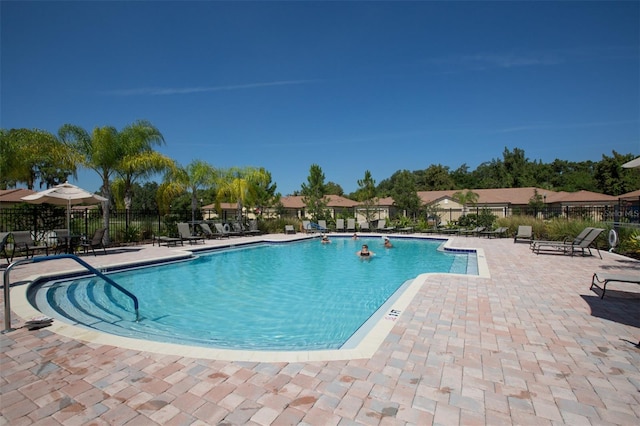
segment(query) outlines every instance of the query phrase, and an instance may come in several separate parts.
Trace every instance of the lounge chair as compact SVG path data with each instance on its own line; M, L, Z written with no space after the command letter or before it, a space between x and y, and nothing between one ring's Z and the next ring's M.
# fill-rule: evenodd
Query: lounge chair
M505 236L508 230L508 227L499 227L494 230L485 230L481 232L480 231L480 235L485 236L488 238L492 238L494 237L499 238Z
M346 231L349 232L355 232L356 230L355 219L351 218L349 219L347 219L347 224Z
M191 244L198 243L196 242L201 241L204 243L205 238L202 236L193 235L190 230L188 223L178 223L177 225L179 237L184 241L188 241Z
M535 240L531 242L530 247L533 251L539 252L541 247L547 247L551 249L562 250L566 248L572 244L578 244L584 240L594 228L592 227L586 227L571 241L565 238L566 239L562 241L554 240Z
M14 249L13 254L18 253L24 252L27 259L31 254L32 258L36 252L40 252L45 251L46 255L48 255L49 249L48 245L43 242L43 245L37 245L33 239L30 231L13 231L12 234L14 242Z
M309 233L314 232L313 227L312 229L310 221L306 220L303 220L302 223L302 228L305 233Z
M211 230L210 226L206 223L200 223L199 225L203 235L207 238L210 239L216 238L218 235Z
M158 247L164 245L168 247L174 246L174 247L178 245L178 243L183 246L183 240L180 238L171 237L165 236L157 236L153 235L152 245L155 246L156 241L158 243Z
M245 234L245 233L244 229L239 222L233 222L231 225L231 230L232 228L231 234L234 235L241 236Z
M395 227L387 227L386 224L386 220L384 219L379 219L378 221L376 230L379 232L393 232L395 229Z
M532 226L524 225L519 225L518 228L516 235L514 237L514 243L518 243L518 240L523 240L530 243L533 241L534 237L533 238Z
M284 233L287 234L294 234L296 233L294 228L293 225L285 225L285 229Z
M593 289L594 286L602 289L601 299L604 298L607 283L612 282L616 282L640 284L640 274L633 275L619 274L612 274L604 272L595 272L592 277L592 281L590 289Z
M11 253L11 257L7 251L8 239L11 234L10 232L4 232L0 233L0 252L10 264L13 257L13 253Z
M632 275L634 276L623 274L611 274L604 272L596 272L592 277L592 282L590 288L591 290L594 286L600 288L598 284L602 284L602 293L600 298L603 299L606 291L606 284L610 282L618 282L625 283L640 284L640 277L638 274ZM640 340L636 346L640 348Z
M318 220L318 228L317 228L319 231L324 233L329 232L329 230L326 223L326 220Z
M369 222L365 221L358 223L360 232L369 232L370 230L370 226Z
M228 230L226 230L224 226L220 223L215 223L214 226L216 230L216 235L220 237L221 238L225 238L223 237L229 238L230 236L230 234Z
M253 220L249 221L249 224L248 229L245 225L244 230L245 234L254 235L261 235L262 233L259 229L257 220Z
M572 242L562 241L536 241L532 243L532 250L538 254L539 254L542 247L546 247L546 250L553 250L560 251L564 254L570 254L572 257L576 252L580 251L584 257L586 249L589 251L589 255L592 255L591 248L596 239L605 229L599 228L589 228L584 229ZM603 259L597 247L595 247L601 259Z
M102 248L105 255L106 253L106 249L104 245L103 240L106 230L106 228L98 228L94 233L90 240L81 241L80 245L83 249L85 254L89 250L87 249L91 249L94 255L96 255L95 248Z
M336 226L335 228L336 232L344 232L345 230L345 226L344 219L336 219Z
M468 229L460 230L459 233L461 235L466 235L464 236L472 235L479 236L479 233L483 231L486 228L482 226L479 226L473 229Z

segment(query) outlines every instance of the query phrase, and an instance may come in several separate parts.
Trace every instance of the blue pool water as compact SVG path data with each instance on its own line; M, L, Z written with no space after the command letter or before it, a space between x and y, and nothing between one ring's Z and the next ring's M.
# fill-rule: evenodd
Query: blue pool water
M263 350L307 350L340 348L402 284L425 272L478 273L475 253L460 252L448 253L437 250L443 241L405 238L393 239L394 249L384 249L380 237L356 240L334 237L331 244L320 244L318 239L292 243L264 244L235 249L219 250L201 255L195 260L110 274L111 278L139 298L141 321L135 323L132 302L112 287L95 277L59 282L49 282L30 290L30 301L43 313L61 320L114 334L150 340L223 348ZM354 255L365 242L376 255L369 260L363 260Z

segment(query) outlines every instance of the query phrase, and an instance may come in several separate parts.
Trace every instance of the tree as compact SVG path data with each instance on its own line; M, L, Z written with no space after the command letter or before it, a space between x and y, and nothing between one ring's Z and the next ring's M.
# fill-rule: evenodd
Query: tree
M40 186L50 187L66 181L69 175L76 175L76 159L72 151L51 133L37 129L22 129L0 130L0 187L5 189L20 182L25 183L29 189L34 189L36 181L40 180Z
M616 196L639 189L640 187L640 177L636 170L632 169L623 169L621 165L635 158L632 154L622 155L613 150L611 158L603 154L601 161L596 165L594 176L599 190L606 194Z
M257 200L259 186L267 184L272 178L264 168L256 168L248 167L243 169L237 168L233 168L224 173L218 182L218 188L216 200L216 206L219 210L219 202L226 200L236 201L237 205L237 218L242 224L242 212L244 204L253 203Z
M168 211L172 199L181 194L186 192L190 194L191 199L192 221L195 221L195 212L198 207L198 191L207 187L215 186L219 179L217 170L208 163L201 160L194 160L185 167L179 166L172 167L165 175L164 181L160 186L158 193L158 205L162 211Z
M394 204L401 210L405 211L406 215L413 217L417 215L422 205L421 201L417 194L414 176L412 173L407 170L403 170L397 174L393 187L391 191L391 195L394 200Z
M256 193L255 196L254 205L257 209L257 214L262 215L265 207L271 207L277 203L281 199L281 194L276 192L277 188L276 184L272 182L272 177L270 172L262 168L260 169L264 174L263 179L258 180L255 184Z
M324 181L325 177L320 166L316 164L312 164L310 167L310 173L307 179L307 184L303 183L300 192L303 197L302 199L306 206L307 210L311 215L312 219L317 222L318 219L322 219L326 216L325 212L328 201L326 197L326 190Z
M344 195L344 191L340 185L336 183L329 181L325 186L326 194L329 195L335 195L342 196Z
M515 147L511 153L506 146L503 153L503 158L504 176L505 180L502 182L503 186L509 188L526 187L535 185L535 181L531 173L531 164L525 156L524 150Z
M419 172L413 172L417 175L416 186L418 190L426 190L430 191L435 190L445 190L454 188L455 184L453 179L449 172L449 167L438 164L436 165L431 165L423 171Z
M94 128L91 134L80 127L66 123L59 129L59 138L78 153L82 165L95 171L100 177L102 181L101 194L108 200L103 203L103 225L106 229L105 236L105 243L109 243L109 220L111 191L110 189L111 177L116 172L120 159L124 157L123 147L118 136L118 132L114 127L108 126Z
M453 194L452 198L463 206L463 210L462 214L465 215L466 213L466 206L469 204L475 206L479 198L478 194L470 190L464 191L459 191Z
M123 198L125 210L131 210L134 184L140 179L145 179L157 173L166 171L175 166L173 160L153 150L153 145L160 145L164 143L164 138L158 129L147 121L140 120L122 129L118 136L122 146L123 156L117 166L116 171L123 183Z
M373 179L370 170L365 170L364 178L357 181L359 188L357 192L358 196L357 200L361 202L365 210L365 215L367 222L372 222L375 212L373 208L378 202L376 195L375 180Z

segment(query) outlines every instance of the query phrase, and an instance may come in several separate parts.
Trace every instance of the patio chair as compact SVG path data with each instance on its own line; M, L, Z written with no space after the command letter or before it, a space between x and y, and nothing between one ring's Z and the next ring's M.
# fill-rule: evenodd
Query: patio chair
M602 294L600 298L603 299L606 291L606 287L607 283L612 282L616 282L640 284L640 274L633 275L619 274L612 274L604 272L595 272L592 277L592 281L590 289L593 289L594 286L602 289Z
M379 232L393 232L395 229L395 227L387 227L386 224L386 220L384 219L379 219L378 221L376 230Z
M356 230L355 219L351 218L350 218L348 219L347 220L347 224L346 231L349 232L355 232Z
M263 233L259 230L258 225L258 221L254 219L255 220L250 220L249 223L248 227L244 226L244 232L245 234L254 235L260 235Z
M202 232L205 238L212 239L217 237L218 235L211 230L210 226L206 223L200 223L199 225Z
M245 234L244 228L243 228L239 222L234 222L231 225L231 229L233 230L229 232L233 235L241 236Z
M365 221L358 223L360 232L367 232L371 231L369 222Z
M589 234L594 228L592 227L586 227L571 241L565 238L563 241L553 240L542 240L532 241L530 246L531 250L538 253L542 247L547 247L550 249L559 250L557 249L563 250L567 248L572 244L578 244L582 242Z
M336 232L344 232L345 230L345 226L344 219L336 219L336 226L335 228Z
M4 232L0 233L0 252L10 264L13 257L13 253L11 253L11 257L9 254L7 250L8 241L9 237L12 234L9 232Z
M48 255L49 249L48 245L43 242L42 245L37 245L33 239L30 231L14 231L10 234L12 234L14 242L14 247L13 254L20 253L24 252L26 258L33 257L36 252L40 252L45 251L46 255Z
M459 234L462 235L466 236L471 235L479 236L479 233L483 231L486 228L482 226L479 226L473 229L464 229L459 231Z
M167 247L171 247L172 246L176 247L178 244L183 245L183 240L180 238L171 237L165 236L156 236L154 235L152 240L152 244L154 247L156 242L157 242L159 247L163 245Z
M190 230L188 223L178 223L177 225L179 237L184 241L188 241L191 244L198 243L196 242L201 241L204 243L205 238L202 236L193 235Z
M592 255L591 248L596 239L605 229L600 228L585 228L572 242L560 241L548 241L531 243L534 247L532 250L538 254L540 253L540 247L547 247L547 250L558 250L565 254L569 253L572 257L576 252L580 251L584 257L586 249L589 251L589 255ZM603 259L597 247L595 247L601 259Z
M98 228L94 233L90 240L81 241L80 245L83 249L85 254L89 250L87 249L91 249L94 255L96 255L95 248L102 248L105 255L106 253L106 249L104 245L103 240L106 230L106 228Z
M533 241L534 237L533 238L532 226L524 225L519 225L518 228L516 235L514 237L514 243L518 243L518 240L523 240L530 243Z
M230 238L230 232L220 223L215 223L214 226L216 230L216 235L220 238Z
M505 236L508 230L508 227L499 227L494 230L485 230L481 232L480 231L480 235L486 236L488 238L492 238L494 237L499 238Z
M284 233L287 234L294 234L296 233L294 228L293 225L285 225L285 229Z
M317 228L319 231L324 233L329 232L329 230L326 223L326 220L318 220L318 228Z

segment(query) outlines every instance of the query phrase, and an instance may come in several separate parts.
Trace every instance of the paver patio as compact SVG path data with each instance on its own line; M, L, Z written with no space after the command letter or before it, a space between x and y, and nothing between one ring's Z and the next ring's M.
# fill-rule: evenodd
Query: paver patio
M0 355L0 425L87 425L118 424L135 425L275 425L536 424L600 424L623 425L640 424L640 312L640 285L611 284L604 299L589 289L593 272L601 271L640 274L640 262L606 252L594 257L531 254L526 244L515 244L509 239L453 238L452 246L484 248L491 278L431 274L371 358L317 362L238 362L176 356L85 342L58 335L46 328L35 331L20 328L0 336L2 351ZM65 260L22 266L11 272L12 282L69 266ZM108 256L82 257L93 265L120 263L132 253L112 251ZM175 248L140 246L135 258L152 258L174 252ZM28 319L12 314L13 327L19 327Z

